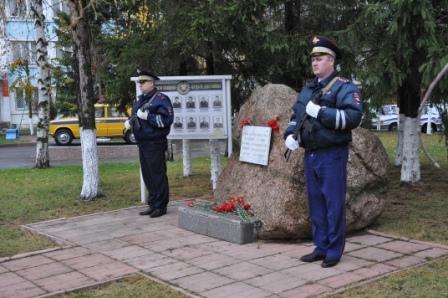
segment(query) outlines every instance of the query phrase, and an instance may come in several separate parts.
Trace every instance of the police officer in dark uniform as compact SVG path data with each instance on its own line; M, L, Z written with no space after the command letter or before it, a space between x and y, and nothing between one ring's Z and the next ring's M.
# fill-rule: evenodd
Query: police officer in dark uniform
M345 245L345 208L347 165L349 150L348 146L352 139L351 130L355 128L360 124L362 113L362 104L357 86L347 79L339 77L336 69L336 60L341 58L340 51L334 42L327 38L320 36L315 36L310 39L311 53L311 64L315 79L304 87L298 95L289 124L284 134L285 144L290 150L296 150L299 146L305 149L304 160L307 192L312 224L312 232L315 249L311 254L302 256L301 260L305 262L311 262L323 260L321 266L325 268L335 266L339 261L343 253ZM330 90L320 97L319 104L310 100L328 84L331 84ZM294 138L296 132L299 127L298 138Z
M138 72L138 82L142 93L133 105L131 118L125 124L126 127L130 127L134 134L139 150L139 155L142 174L144 182L148 191L148 202L149 208L141 212L140 215L148 215L152 218L164 215L167 211L167 206L169 199L169 190L168 179L166 173L165 151L167 150L167 139L173 119L173 109L172 104L168 96L159 92L155 86L155 81L160 79L148 71L143 70Z

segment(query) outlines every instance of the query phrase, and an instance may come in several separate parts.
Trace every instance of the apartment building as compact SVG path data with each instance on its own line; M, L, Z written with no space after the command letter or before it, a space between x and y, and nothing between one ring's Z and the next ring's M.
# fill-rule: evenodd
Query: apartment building
M37 88L38 68L36 64L36 49L34 20L31 8L31 0L15 1L17 0L5 0L4 15L7 21L0 25L0 78L1 82L0 103L0 126L7 127L14 127L33 130L32 126L37 123L37 110L32 108L33 116L29 119L29 114L28 105L26 104L24 91L14 89L9 87L17 80L17 74L11 73L10 68L11 64L18 59L26 60L29 64L29 77L33 87L32 106L37 107ZM61 49L57 47L57 37L55 33L55 25L54 21L60 11L69 12L66 0L47 0L43 1L44 9L46 33L48 43L48 49L49 61L53 64L57 63L56 58L60 56Z

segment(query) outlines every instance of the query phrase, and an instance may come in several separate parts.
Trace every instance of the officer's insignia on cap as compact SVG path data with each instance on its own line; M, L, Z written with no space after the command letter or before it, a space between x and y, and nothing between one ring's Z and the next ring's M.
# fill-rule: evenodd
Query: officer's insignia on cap
M312 50L310 54L312 57L317 56L326 55L330 55L337 59L341 59L341 53L339 49L333 41L326 37L322 36L313 36L312 38L308 39L308 44Z

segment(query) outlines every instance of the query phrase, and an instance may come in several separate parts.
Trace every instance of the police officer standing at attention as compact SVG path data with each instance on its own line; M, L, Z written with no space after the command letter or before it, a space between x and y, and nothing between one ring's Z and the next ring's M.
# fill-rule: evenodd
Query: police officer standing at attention
M348 145L352 139L351 130L355 128L360 124L362 113L362 105L358 88L349 80L338 76L336 69L336 61L341 58L340 51L334 42L327 38L320 36L315 36L310 39L311 53L311 66L315 77L313 81L306 85L298 95L289 124L284 134L285 144L290 151L296 150L299 146L305 149L304 160L307 192L312 224L312 232L315 248L312 253L302 256L301 260L305 262L311 262L323 260L321 266L325 268L335 266L339 262L345 248L345 204L348 154L349 150Z
M141 212L140 215L148 215L152 218L159 217L166 214L169 200L169 190L168 179L166 173L165 151L167 150L167 139L173 119L173 109L172 104L168 96L159 92L155 86L155 81L160 79L148 71L143 70L138 72L138 83L142 93L133 105L131 118L125 121L125 125L127 129L131 129L136 139L139 150L139 156L142 174L144 182L148 191L148 202L149 208Z

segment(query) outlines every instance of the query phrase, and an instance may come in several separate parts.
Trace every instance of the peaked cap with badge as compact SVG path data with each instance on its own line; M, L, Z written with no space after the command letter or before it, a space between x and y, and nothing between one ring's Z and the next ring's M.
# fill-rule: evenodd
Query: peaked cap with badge
M150 81L161 80L157 76L146 70L137 69L138 82L139 81Z
M313 36L309 39L308 43L311 49L311 53L309 54L313 57L316 56L325 55L325 54L333 56L337 60L341 59L342 55L340 50L334 42L328 38L321 36L319 36L315 35L317 36Z

